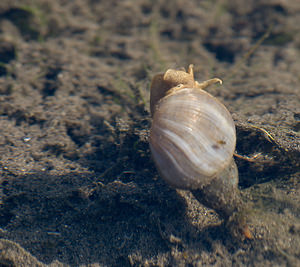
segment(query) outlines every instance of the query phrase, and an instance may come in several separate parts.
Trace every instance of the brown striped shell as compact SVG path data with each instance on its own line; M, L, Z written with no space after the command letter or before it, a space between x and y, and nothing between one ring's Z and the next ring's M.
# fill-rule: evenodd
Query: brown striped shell
M157 167L161 175L168 183L177 188L186 189L198 189L203 187L208 184L224 170L231 161L235 147L236 141L235 127L231 115L222 103L212 96L203 90L198 88L187 88L183 87L165 96L157 103L153 119L150 135L150 146L153 157Z

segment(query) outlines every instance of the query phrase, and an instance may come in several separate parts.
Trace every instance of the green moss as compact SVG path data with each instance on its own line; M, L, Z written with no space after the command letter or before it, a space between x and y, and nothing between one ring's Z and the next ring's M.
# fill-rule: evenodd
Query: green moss
M10 20L17 26L23 36L28 39L32 39L40 41L43 41L48 21L46 15L39 6L34 4L32 5L21 5L17 7L12 8L5 13L3 16Z

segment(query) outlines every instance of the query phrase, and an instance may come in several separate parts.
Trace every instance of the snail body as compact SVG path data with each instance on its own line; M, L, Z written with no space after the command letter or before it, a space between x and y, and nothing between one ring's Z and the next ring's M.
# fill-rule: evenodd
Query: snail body
M217 211L220 216L227 220L242 209L243 205L238 188L238 171L233 158L236 142L236 135L234 122L229 112L221 102L204 90L208 86L221 80L216 78L200 83L194 80L192 64L187 71L169 69L165 74L158 74L152 79L150 106L153 120L150 132L150 147L155 164L162 178L172 186L179 189L190 190L199 202Z

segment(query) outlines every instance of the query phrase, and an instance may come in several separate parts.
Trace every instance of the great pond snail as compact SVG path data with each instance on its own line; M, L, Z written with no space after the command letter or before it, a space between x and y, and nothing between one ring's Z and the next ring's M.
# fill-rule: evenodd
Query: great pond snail
M169 69L163 74L155 74L151 84L150 109L153 120L150 132L150 147L155 164L162 178L172 186L178 189L190 190L198 201L208 207L213 209L228 222L234 221L233 225L248 238L252 237L243 219L238 219L243 212L244 206L238 187L238 171L233 157L236 141L235 125L229 112L222 103L203 89L217 82L222 83L221 79L215 78L199 83L194 80L193 65L189 65L188 71Z

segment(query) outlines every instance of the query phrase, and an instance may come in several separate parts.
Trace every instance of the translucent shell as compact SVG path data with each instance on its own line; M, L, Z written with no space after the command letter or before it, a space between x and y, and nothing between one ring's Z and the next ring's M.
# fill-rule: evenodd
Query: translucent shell
M235 126L232 118L229 112L222 103L205 91L198 88L183 88L162 98L157 104L153 118L150 134L150 148L152 152L155 163L162 177L171 185L177 188L190 190L201 189L210 183L231 163L236 142Z

